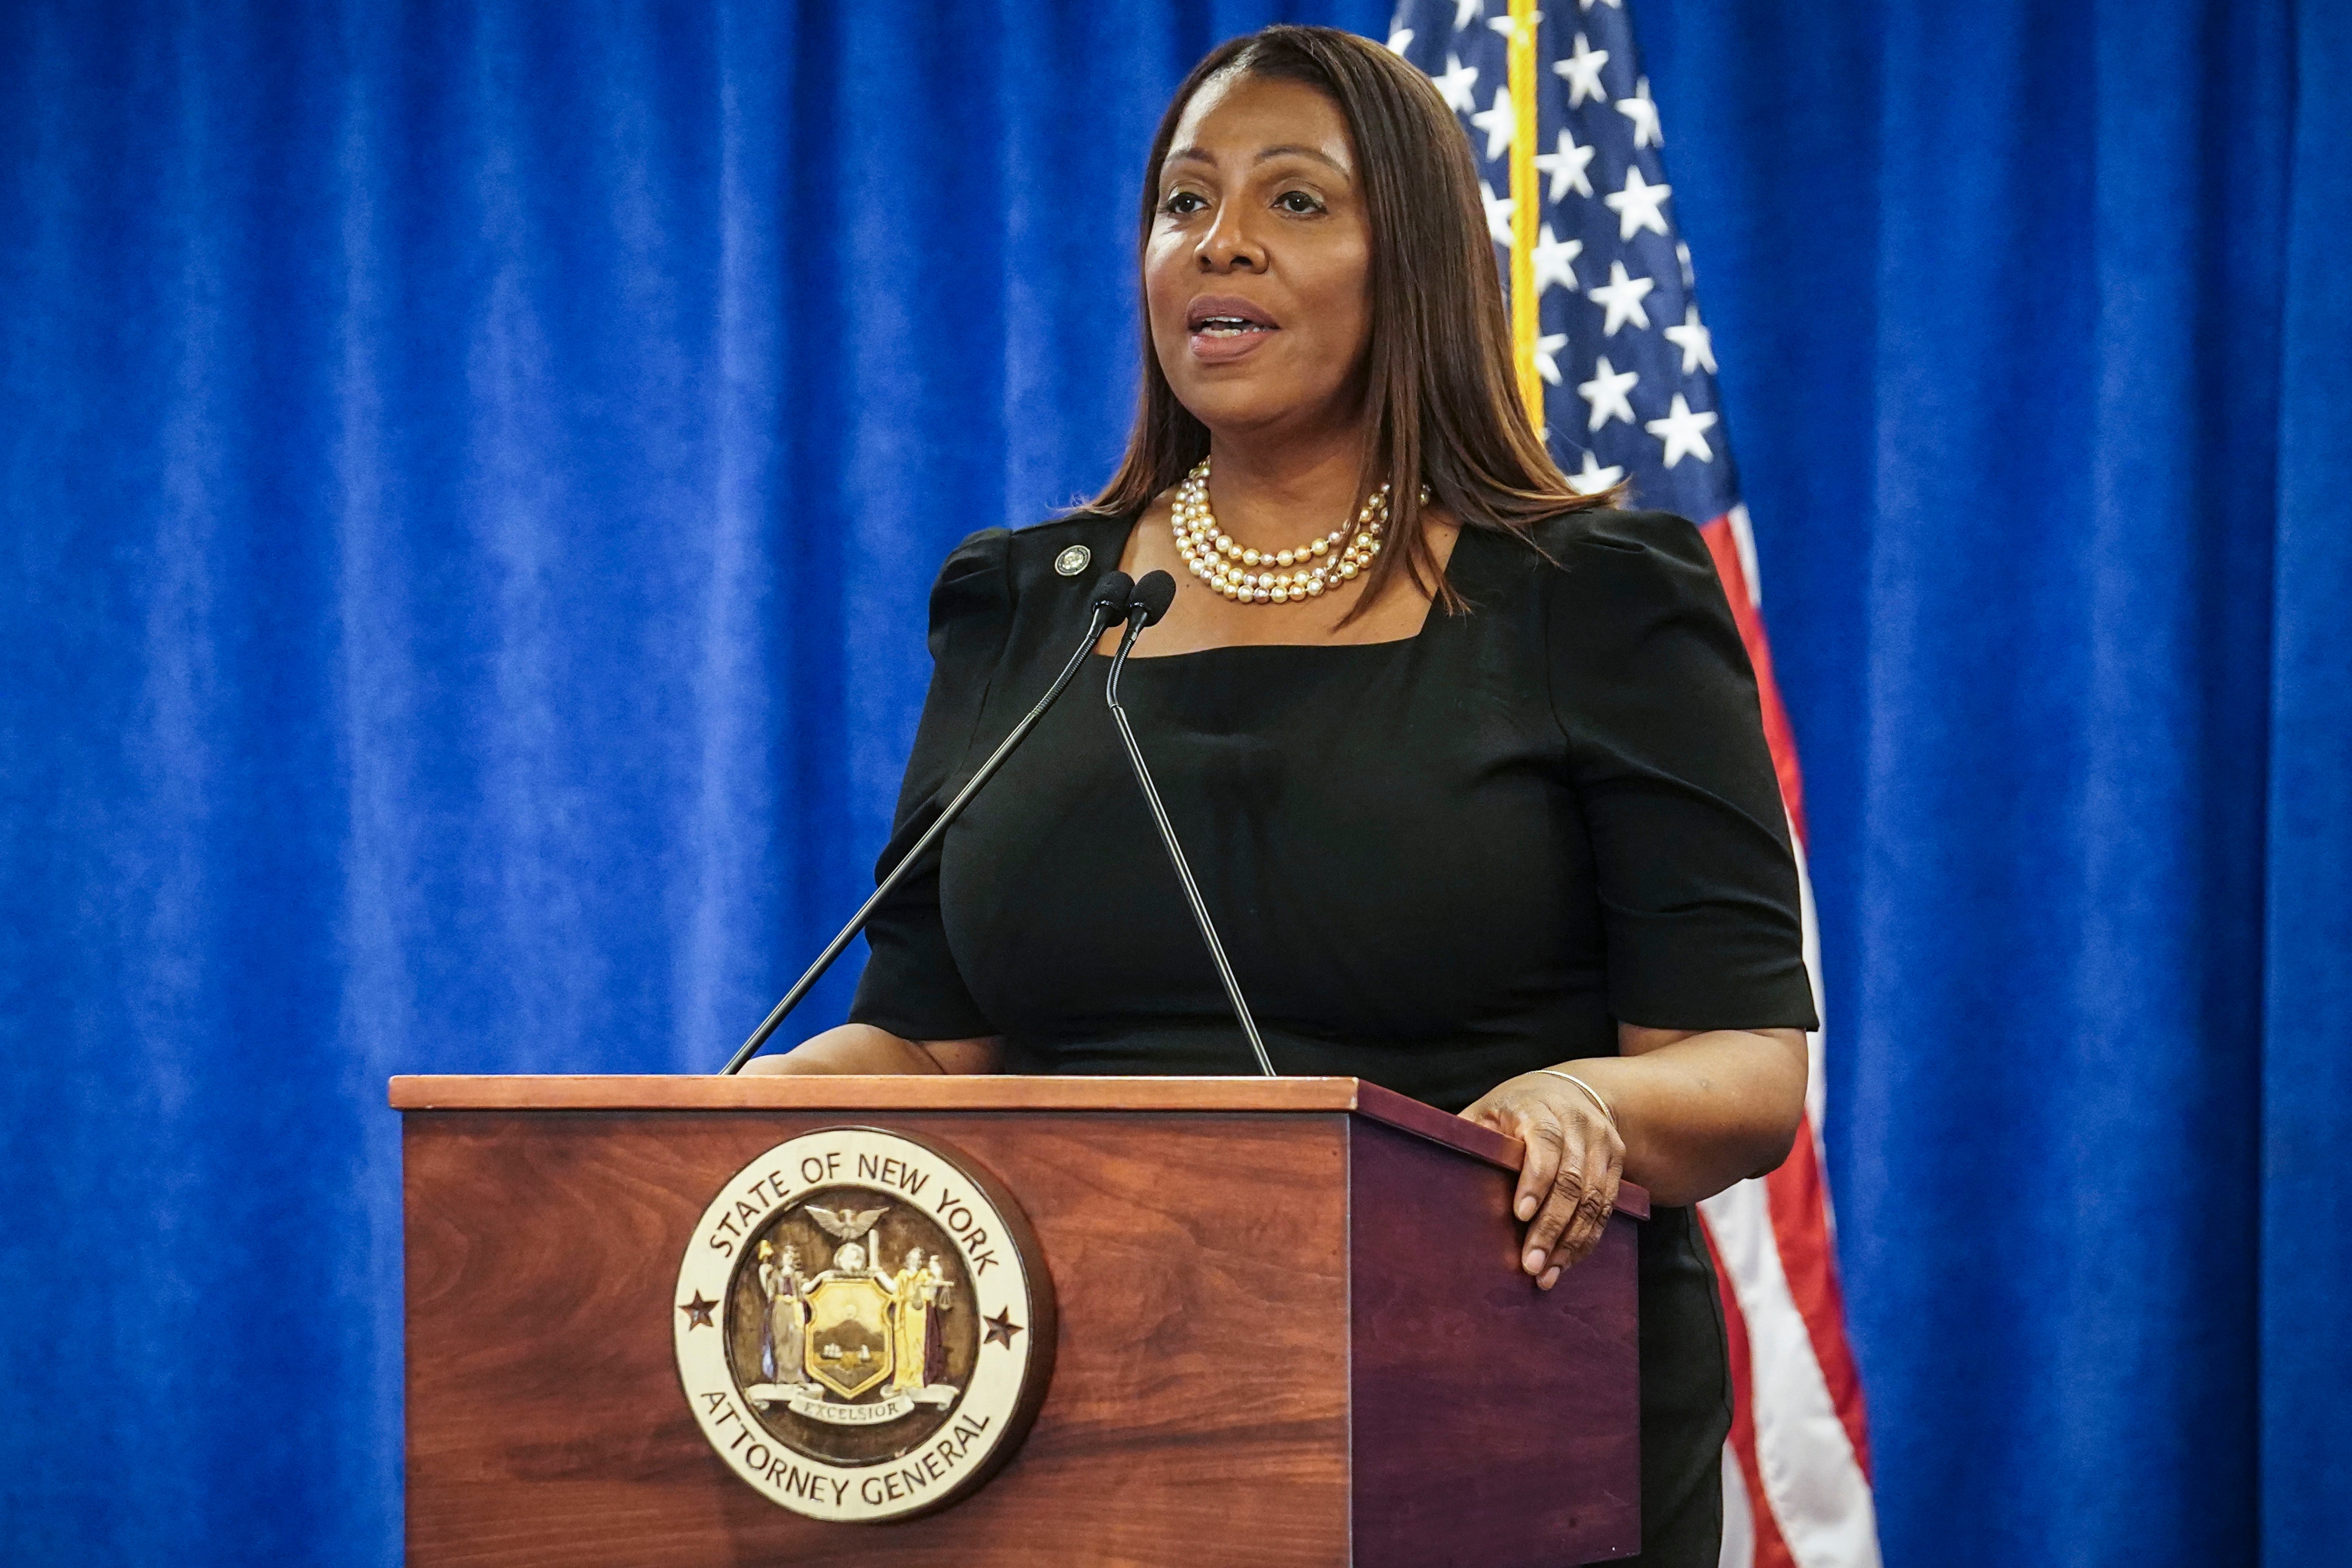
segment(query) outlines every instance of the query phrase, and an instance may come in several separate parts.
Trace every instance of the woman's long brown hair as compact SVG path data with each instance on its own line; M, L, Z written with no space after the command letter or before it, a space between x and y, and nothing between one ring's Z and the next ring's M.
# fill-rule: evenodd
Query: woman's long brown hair
M1434 87L1422 73L1375 42L1331 28L1278 26L1223 44L1194 67L1166 110L1151 144L1140 204L1139 265L1157 217L1160 171L1183 110L1204 82L1225 70L1302 82L1329 95L1344 113L1356 151L1370 230L1370 323L1362 413L1367 437L1358 504L1387 482L1395 548L1381 552L1348 620L1373 604L1401 569L1451 613L1465 606L1439 567L1423 525L1419 489L1465 524L1526 535L1536 521L1568 510L1614 504L1619 491L1579 495L1551 460L1517 394L1504 300L1467 138ZM1121 516L1139 513L1210 451L1209 430L1178 402L1153 351L1147 302L1144 307L1142 383L1138 417L1121 466L1088 509Z

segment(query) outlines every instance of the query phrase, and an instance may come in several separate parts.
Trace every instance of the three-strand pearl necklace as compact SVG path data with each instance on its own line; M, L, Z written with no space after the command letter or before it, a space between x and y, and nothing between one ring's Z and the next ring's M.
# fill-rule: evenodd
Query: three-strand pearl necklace
M1242 546L1218 526L1207 497L1211 461L1204 457L1178 486L1171 511L1176 548L1192 574L1226 598L1238 602L1277 604L1314 598L1366 571L1381 550L1391 490L1386 483L1363 504L1352 529L1343 527L1295 548L1266 552Z

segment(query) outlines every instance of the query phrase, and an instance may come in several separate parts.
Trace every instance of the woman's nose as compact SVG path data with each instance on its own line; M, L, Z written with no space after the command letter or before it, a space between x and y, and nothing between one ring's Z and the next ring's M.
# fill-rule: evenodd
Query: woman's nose
M1265 259L1263 247L1235 209L1229 205L1220 211L1209 232L1203 237L1198 254L1204 271L1221 272L1242 269L1264 271Z

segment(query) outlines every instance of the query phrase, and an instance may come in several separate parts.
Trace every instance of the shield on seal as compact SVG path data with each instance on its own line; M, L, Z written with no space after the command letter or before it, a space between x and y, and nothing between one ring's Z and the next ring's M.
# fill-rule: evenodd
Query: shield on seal
M818 1281L807 1297L809 1314L803 1342L803 1363L809 1374L845 1400L854 1399L889 1377L895 1366L890 1318L891 1298L882 1286L871 1278L832 1278Z

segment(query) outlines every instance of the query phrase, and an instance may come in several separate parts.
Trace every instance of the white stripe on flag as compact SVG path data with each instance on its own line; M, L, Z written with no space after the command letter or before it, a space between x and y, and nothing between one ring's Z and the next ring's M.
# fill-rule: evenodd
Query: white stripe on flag
M1803 833L1792 816L1783 816L1796 864L1801 904L1801 952L1817 1011L1817 1027L1808 1037L1807 1112L1824 1170L1828 1167L1824 1152L1818 1148L1824 1120L1825 1100L1822 1041L1827 1021L1815 900L1810 879L1808 853ZM1743 502L1727 514L1751 605L1761 609L1760 582L1750 521ZM1825 1215L1834 1237L1833 1217Z
M1798 1568L1879 1568L1872 1493L1831 1397L1805 1324L1790 1291L1774 1240L1764 1183L1750 1179L1700 1203L1717 1254L1746 1320L1751 1364L1752 1412L1759 1463L1768 1505Z
M1727 515L1751 607L1760 609L1761 598L1759 568L1749 514L1743 502L1734 505Z
M1824 1037L1827 1022L1825 992L1822 978L1819 931L1806 846L1793 821L1789 822L1790 839L1796 862L1801 904L1802 957L1814 997L1818 1027L1808 1035L1808 1073L1805 1099L1809 1126L1816 1145L1816 1156L1824 1173L1828 1168L1822 1131L1825 1117ZM1822 1217L1826 1234L1834 1241L1835 1225L1826 1179L1822 1185Z
M1744 1477L1741 1472L1735 1449L1727 1441L1722 1451L1723 1523L1719 1568L1754 1568L1756 1545L1754 1526Z

